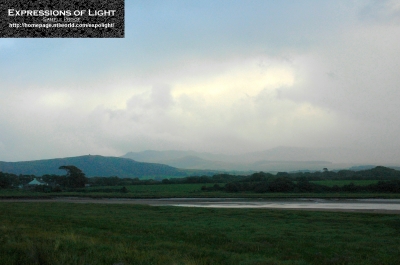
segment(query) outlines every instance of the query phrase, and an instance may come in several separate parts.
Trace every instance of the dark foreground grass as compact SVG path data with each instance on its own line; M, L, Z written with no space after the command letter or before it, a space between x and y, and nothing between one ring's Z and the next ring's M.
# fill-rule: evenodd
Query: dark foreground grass
M21 203L1 202L0 207L0 264L120 264L237 264L250 265L273 264L294 264L298 265L313 264L400 264L400 217L396 215L269 210L263 209L226 209L157 207L134 205L114 205L51 203Z

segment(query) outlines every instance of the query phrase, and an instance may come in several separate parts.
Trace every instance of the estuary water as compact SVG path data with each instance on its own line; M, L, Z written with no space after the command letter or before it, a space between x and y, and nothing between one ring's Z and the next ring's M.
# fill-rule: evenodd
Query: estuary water
M285 209L334 210L343 210L350 211L354 210L369 211L400 211L400 199L318 199L300 198L298 199L276 199L272 200L262 199L255 200L251 199L205 199L201 200L197 199L189 200L191 199L182 199L182 202L178 199L171 199L170 205L176 206L189 207L227 208L268 208Z
M269 209L285 209L329 211L345 211L368 212L385 213L400 214L400 199L330 199L308 198L284 199L251 199L245 198L241 199L235 198L174 198L152 199L141 199L109 198L97 199L78 197L60 197L48 199L0 199L0 202L58 202L81 203L110 204L142 204L154 206L198 207L215 208L238 208Z

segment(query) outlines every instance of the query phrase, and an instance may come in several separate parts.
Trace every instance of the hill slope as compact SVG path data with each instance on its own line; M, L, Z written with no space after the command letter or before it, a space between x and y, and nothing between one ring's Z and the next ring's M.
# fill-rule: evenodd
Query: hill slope
M85 173L87 177L91 177L98 176L102 177L117 176L121 178L150 177L158 178L167 177L182 177L187 175L185 172L173 167L161 164L138 162L127 158L111 157L106 157L94 155L88 155L84 156L43 160L17 162L0 162L0 171L8 173L41 176L47 174L51 174L62 175L66 173L62 170L57 169L63 165L73 165L81 169Z

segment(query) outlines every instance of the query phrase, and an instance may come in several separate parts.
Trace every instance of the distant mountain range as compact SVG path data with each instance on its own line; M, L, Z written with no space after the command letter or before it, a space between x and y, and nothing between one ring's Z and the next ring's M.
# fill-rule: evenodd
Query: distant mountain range
M106 157L95 155L87 155L83 156L43 160L16 162L0 162L0 171L8 173L41 176L47 174L65 175L65 171L59 169L60 166L65 165L73 165L79 168L85 173L87 177L92 177L96 176L103 177L117 176L121 178L145 178L183 177L188 175L187 171L181 170L167 165L152 163L137 162L131 159L115 157Z
M203 152L169 150L171 151L154 151L130 152L121 157L133 159L142 162L160 163L179 168L186 169L202 169L232 171L263 171L267 172L317 170L322 170L323 168L334 169L344 169L352 167L358 167L363 168L364 164L370 167L375 165L396 166L395 159L392 159L391 164L385 163L382 157L382 152L374 151L337 148L308 148L286 147L279 147L259 152L254 152L237 155L231 155L207 153ZM398 151L394 151L392 158L400 157L394 154Z
M183 169L203 169L229 171L269 171L267 172L280 171L311 170L321 170L326 167L332 167L332 163L328 161L312 160L305 160L304 153L300 150L279 150L275 149L270 151L249 153L240 155L227 155L221 154L203 153L191 151L154 151L150 150L141 152L130 152L121 157L143 162L159 163Z
M237 155L218 154L190 151L156 151L130 152L121 157L107 157L96 155L92 155L64 158L17 162L0 162L0 171L8 173L41 176L47 174L62 175L66 173L58 168L64 165L73 165L79 168L89 177L97 176L102 177L117 176L121 178L151 178L158 179L190 176L213 175L220 173L243 174L250 174L255 171L274 172L284 171L288 172L297 171L319 171L326 167L330 170L345 169L358 170L370 168L380 165L398 169L399 164L371 163L352 162L352 158L357 158L358 152L350 150L322 148L318 149L306 148L280 147L268 150ZM349 163L337 163L339 157L343 161L349 160ZM372 158L377 157L382 154L372 153ZM400 156L393 155L394 159Z

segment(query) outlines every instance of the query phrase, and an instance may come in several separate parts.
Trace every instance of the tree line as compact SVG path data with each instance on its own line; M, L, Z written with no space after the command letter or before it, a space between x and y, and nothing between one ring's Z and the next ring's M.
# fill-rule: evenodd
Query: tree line
M85 175L80 169L75 166L71 165L67 165L65 166L60 166L59 169L66 171L66 175L43 175L42 177L38 177L34 175L19 175L1 172L0 173L0 188L10 188L27 186L33 179L38 179L47 185L38 185L37 189L49 191L53 190L58 191L60 187L67 188L79 188L84 187L88 183L88 179Z
M250 191L259 192L336 192L340 191L353 192L367 191L380 192L397 192L398 182L400 179L400 171L393 169L379 166L372 169L357 171L348 170L330 171L326 169L322 171L310 172L279 172L275 174L260 172L249 175L244 175L218 174L211 176L192 176L180 178L172 178L160 180L132 178L120 178L116 176L106 177L97 177L87 178L81 170L74 166L62 166L58 168L66 171L67 175L43 175L40 179L53 187L59 188L81 188L88 184L92 186L114 186L147 185L174 184L214 183L215 185L211 187L204 186L202 190L218 190L230 192ZM37 177L33 175L17 175L8 173L0 172L0 188L11 188L25 185ZM365 186L359 186L352 184L346 185L339 187L336 186L330 187L311 182L319 180L381 180L377 184L373 184ZM227 183L221 187L222 183Z
M336 172L325 169L321 172L296 172L294 173L280 172L275 175L269 173L259 172L235 181L228 182L224 186L216 185L211 187L203 186L201 190L209 191L244 192L254 192L258 193L273 192L307 192L311 193L318 192L365 192L400 193L400 171L393 169L379 166L372 169L359 171L341 170ZM353 183L341 186L335 185L331 187L324 185L311 182L320 180L379 180L376 184L362 185L356 185Z
M304 179L296 181L294 179L287 177L274 177L269 179L260 181L246 181L230 182L222 186L216 184L211 187L204 186L200 189L204 191L222 191L234 193L237 192L247 192L266 193L270 192L295 193L314 193L337 192L363 192L396 193L400 192L400 179L385 181L381 180L374 184L365 185L363 186L352 183L341 186L335 185L331 187L324 185L314 183Z

